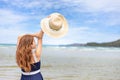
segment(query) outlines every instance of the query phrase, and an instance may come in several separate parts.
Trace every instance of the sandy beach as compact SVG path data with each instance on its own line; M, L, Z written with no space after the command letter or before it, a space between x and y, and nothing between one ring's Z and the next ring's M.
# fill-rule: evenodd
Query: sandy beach
M48 46L50 47L43 47L41 62L41 71L43 76L45 80L120 80L120 49L118 48L112 48L94 47L52 47ZM0 60L1 58L0 65L0 80L20 80L21 72L19 68L17 66L15 62L15 46L1 46L0 49Z

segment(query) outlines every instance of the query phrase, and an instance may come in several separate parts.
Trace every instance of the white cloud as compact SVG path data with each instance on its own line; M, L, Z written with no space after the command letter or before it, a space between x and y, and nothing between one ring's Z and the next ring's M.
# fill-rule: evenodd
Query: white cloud
M1 37L0 42L3 43L15 43L16 41L17 36L21 34L28 33L29 31L30 30L25 30L25 29L27 26L27 24L21 22L27 21L25 20L28 20L28 17L20 15L17 14L10 10L4 9L0 9L0 23L1 21L0 28L0 39Z
M120 8L119 10L120 4L119 6L120 2L119 0L98 0L100 1L96 0L61 0L68 4L65 5L69 6L73 5L73 10L79 11L82 12L82 11L85 12L101 12L99 11L108 12L120 12Z
M67 36L65 36L65 39L70 40L70 42L75 43L79 43L94 42L105 42L117 40L120 36L120 35L111 33L104 33L96 31L94 28L84 27L73 27L72 29L71 27Z
M98 22L98 20L94 18L95 19L86 20L85 23L87 24L91 24L92 23L93 24Z
M13 6L11 7L17 7L15 8L20 10L20 11L20 13L22 9L26 9L27 11L31 10L33 15L32 16L28 15L30 14L26 15L19 14L19 12L15 12L14 10L9 8L9 10L7 9L0 9L0 23L1 21L0 28L0 35L1 39L0 42L4 42L5 41L9 43L10 42L14 43L16 41L16 37L20 34L29 33L31 33L31 31L24 29L29 26L27 25L30 23L23 23L26 21L30 22L33 20L38 20L46 16L44 13L39 11L45 10L46 14L47 13L51 10L56 10L62 9L65 11L66 15L69 14L71 13L69 12L73 12L81 15L81 12L85 13L89 13L86 15L92 15L92 20L91 18L85 19L82 17L86 24L91 24L98 23L97 25L104 24L108 26L110 26L119 25L120 23L119 13L120 11L119 9L120 5L119 6L120 2L119 0L98 0L100 1L94 0L62 0L58 1L46 0L31 0L33 1L27 0L12 0L14 1L7 0L3 0L8 4ZM89 27L90 25L88 27L84 26L81 27L81 25L78 26L78 23L72 17L77 15L72 15L74 16L66 16L69 17L74 20L69 20L70 24L70 29L68 33L65 37L59 39L55 39L45 36L44 44L60 44L65 43L63 44L78 42L83 43L91 41L111 41L116 39L120 36L115 34L110 34L98 32L94 30ZM35 15L33 14L39 13L39 15ZM103 17L101 13L106 13L105 14L105 15L103 14ZM27 12L22 12L26 14L27 14ZM106 17L106 14L107 15L109 16ZM117 16L112 16L115 15ZM50 10L48 10L49 8ZM12 10L14 11L11 11ZM77 26L79 27L76 27ZM110 35L112 36L109 36Z
M5 26L7 23L8 27L9 25L13 25L21 22L27 19L26 18L26 17L19 15L16 14L9 10L5 9L0 9L0 20L1 24L0 25L1 25Z
M44 15L36 15L32 16L25 14L27 15L23 15L16 12L12 10L8 9L0 9L0 43L16 43L16 39L18 35L20 35L28 33L34 33L36 31L40 31L36 29L40 28L39 24L39 20L42 20L40 19L46 16ZM37 21L38 19L38 23L35 24L34 21ZM35 27L33 31L32 29L34 27ZM32 28L30 28L31 26Z
M14 28L20 25L22 25L20 24L28 19L26 16L19 15L10 10L6 9L0 9L0 22L1 22L0 26L1 28L8 27L6 28L13 27Z
M108 17L104 23L105 25L110 26L115 26L120 27L117 25L120 25L120 17L119 12L118 14L114 14L108 15Z
M5 0L3 1L6 2L6 3L11 5L14 6L15 6L19 8L33 9L41 8L39 9L48 9L52 7L53 5L52 4L54 3L46 0L30 0L32 1L28 0L12 0L14 1Z
M115 12L120 12L119 7L120 7L119 3L120 5L120 0L98 0L100 1L96 0L62 0L58 1L48 0L31 0L33 1L27 0L12 0L14 1L6 0L2 0L5 2L9 4L17 7L21 8L25 7L23 8L34 9L40 8L41 9L45 9L45 10L54 8L55 9L64 8L66 7L77 11L90 12L101 12L99 11L108 12L112 12L110 11Z

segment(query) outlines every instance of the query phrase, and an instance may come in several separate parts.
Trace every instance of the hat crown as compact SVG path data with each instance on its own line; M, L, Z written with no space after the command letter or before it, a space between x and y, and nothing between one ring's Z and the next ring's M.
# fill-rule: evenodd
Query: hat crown
M62 27L63 21L61 17L62 16L56 15L51 15L49 22L49 27L53 30L57 31L61 29Z

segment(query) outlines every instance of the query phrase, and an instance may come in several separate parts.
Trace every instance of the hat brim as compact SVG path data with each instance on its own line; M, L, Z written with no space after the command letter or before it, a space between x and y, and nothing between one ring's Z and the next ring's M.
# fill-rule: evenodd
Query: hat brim
M42 19L40 24L42 29L44 33L51 37L55 38L59 38L65 36L68 31L68 25L66 20L63 16L63 24L61 29L57 31L53 30L49 27L49 18L46 18Z

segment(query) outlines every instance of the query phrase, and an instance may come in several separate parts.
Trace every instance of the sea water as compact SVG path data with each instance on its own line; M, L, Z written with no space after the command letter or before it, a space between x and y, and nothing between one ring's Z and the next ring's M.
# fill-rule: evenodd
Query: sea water
M41 72L44 78L44 80L120 80L120 48L110 47L82 47L84 46L78 47L74 47L56 46L43 46L42 52L41 63ZM20 80L21 75L21 71L19 67L17 65L15 59L16 46L14 45L0 45L0 80Z

